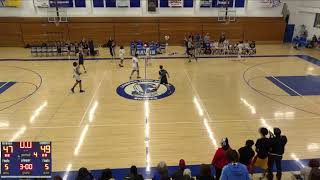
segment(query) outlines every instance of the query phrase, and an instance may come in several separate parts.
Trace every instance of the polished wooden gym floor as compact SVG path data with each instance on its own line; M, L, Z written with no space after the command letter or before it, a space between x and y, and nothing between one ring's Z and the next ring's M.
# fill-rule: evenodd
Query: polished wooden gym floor
M293 76L320 75L320 67L295 56L272 56L243 58L239 61L235 58L200 58L198 62L188 63L186 59L165 55L170 58L154 59L147 69L148 79L158 79L158 66L163 64L171 76L169 80L176 88L175 93L163 99L146 102L126 99L117 94L116 89L120 84L128 82L131 69L131 60L126 60L124 68L118 68L118 61L106 60L89 60L84 62L88 72L82 76L85 93L71 93L70 89L74 83L72 76L72 60L57 61L53 60L37 61L35 56L34 61L27 61L19 58L32 58L28 49L18 48L0 48L0 58L13 60L0 61L0 81L5 82L13 81L18 82L0 95L0 141L53 141L53 171L76 170L84 165L87 169L116 168L124 168L134 164L140 167L148 165L155 166L160 161L164 161L171 165L177 165L178 160L183 158L190 164L210 163L221 138L228 137L232 148L239 149L247 139L255 140L259 137L258 128L262 126L279 127L288 138L288 142L284 159L298 159L318 158L320 154L320 140L319 136L320 122L320 96L291 96L264 77L271 76ZM287 45L258 45L258 55L286 55L305 54L320 59L319 50L295 50ZM109 56L106 49L100 49L100 58ZM146 135L150 138L148 142L149 158L146 158ZM169 51L183 52L182 48L170 47ZM144 123L147 110L149 124ZM140 59L140 67L145 66ZM140 72L144 76L144 68Z

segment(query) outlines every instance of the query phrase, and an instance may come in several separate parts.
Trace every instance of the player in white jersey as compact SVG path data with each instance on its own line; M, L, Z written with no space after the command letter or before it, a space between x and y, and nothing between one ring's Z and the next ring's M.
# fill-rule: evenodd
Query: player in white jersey
M120 64L119 65L120 67L124 67L123 64L125 54L125 50L123 46L120 46L119 54L120 60Z
M76 81L74 85L71 89L72 93L74 93L74 88L79 84L80 89L80 93L82 93L86 91L82 90L82 83L80 75L81 75L80 70L80 68L77 62L74 62L73 65L73 77L74 77Z
M137 72L137 79L141 78L139 75L139 65L138 56L136 53L132 58L132 69L133 67L131 74L129 78L130 78L131 81L132 78L132 74L133 76L134 72Z
M151 52L150 48L146 43L145 45L145 53L146 63L149 64L151 63Z

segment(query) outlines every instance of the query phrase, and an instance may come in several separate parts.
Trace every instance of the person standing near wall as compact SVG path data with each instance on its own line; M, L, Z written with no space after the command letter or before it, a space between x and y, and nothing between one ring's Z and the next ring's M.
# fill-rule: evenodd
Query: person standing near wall
M115 44L114 40L110 37L108 41L107 42L107 46L109 49L110 54L112 58L113 59L114 59L115 53L115 49L114 51L115 45Z

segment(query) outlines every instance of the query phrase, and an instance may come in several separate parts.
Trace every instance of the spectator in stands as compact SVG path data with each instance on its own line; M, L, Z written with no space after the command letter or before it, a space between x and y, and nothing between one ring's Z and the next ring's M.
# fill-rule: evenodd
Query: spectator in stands
M183 173L186 168L186 165L185 160L181 159L180 158L179 165L179 169L172 174L172 179L175 180L183 180Z
M264 171L263 174L262 178L264 178L266 174L268 167L268 155L270 146L270 142L268 138L266 137L268 134L268 129L263 127L259 129L259 131L261 136L262 137L258 139L255 144L256 148L256 153L257 153L252 163L253 165L253 166L261 168Z
M287 137L283 135L281 135L281 130L278 128L274 128L274 134L270 133L271 135L270 140L269 138L270 144L270 150L268 158L268 174L267 176L269 180L272 180L273 178L273 171L272 173L274 162L276 165L277 172L276 176L278 180L280 180L282 175L282 165L281 163L285 149L285 146L287 142Z
M187 169L184 170L183 175L183 180L194 180L193 176L192 178L191 170L187 168Z
M220 180L250 180L249 172L248 171L246 166L238 162L238 154L236 150L232 150L227 153L228 159L231 162L223 168L221 178Z
M309 180L310 173L313 167L314 168L319 168L320 164L318 160L314 159L311 159L309 162L307 167L303 167L300 171L300 174L293 174L293 179L300 180Z
M138 174L138 171L136 166L131 166L130 171L130 173L123 179L128 180L144 180L143 176L140 174Z
M317 39L316 35L314 35L311 40L307 45L307 48L312 48L316 47L317 43Z
M250 47L249 55L257 54L256 53L256 45L255 41L251 41L249 45Z
M220 179L221 174L223 167L229 163L228 159L227 158L226 153L231 150L230 146L229 145L228 138L223 138L221 142L221 147L219 148L218 149L215 154L211 164L214 166L216 174L216 179Z
M99 179L100 180L114 180L111 169L108 168L103 170Z
M54 180L63 180L61 176L58 175L54 177Z
M157 166L157 170L154 175L152 179L153 180L170 180L170 178L168 174L168 170L167 166L165 162L159 162Z
M196 178L199 180L215 180L214 176L211 175L211 169L209 165L205 164L201 164L200 167L200 173L199 177Z
M238 151L240 156L239 161L241 163L247 166L248 170L252 169L250 167L250 165L252 160L255 154L254 150L252 148L253 144L254 146L254 141L252 140L247 140L245 146L240 148Z
M320 178L320 172L319 165L320 167L319 161L314 161L310 171L309 178L308 180L319 180Z
M210 38L209 33L205 33L207 34L204 36L204 42L205 44L210 43Z
M222 33L221 34L219 38L219 44L222 44L226 39L225 33L224 32Z
M87 168L82 167L82 168L79 169L78 172L76 179L77 180L93 180L94 178L90 172L89 172Z

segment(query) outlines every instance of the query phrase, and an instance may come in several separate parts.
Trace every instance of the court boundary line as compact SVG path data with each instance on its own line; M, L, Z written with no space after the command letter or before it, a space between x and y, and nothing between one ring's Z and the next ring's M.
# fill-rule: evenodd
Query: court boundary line
M3 61L48 61L68 61L72 59L70 59L66 57L63 57L59 58L0 58L0 62ZM261 55L243 56L240 57L244 58L249 58L268 57L300 57L305 56L307 55L297 54L292 55L284 54L280 54L278 55ZM218 59L229 58L238 58L238 56L234 55L230 55L226 56L201 56L197 57L198 59L205 58L205 59L210 58ZM186 59L189 57L183 56L153 56L152 59ZM95 57L92 57L88 58L84 58L84 60L89 60L87 61L94 60L111 60L109 61L116 60L120 60L120 58L99 57L93 58ZM127 57L123 59L131 59L131 57ZM76 58L72 60L78 60ZM145 57L143 56L138 56L141 57Z

